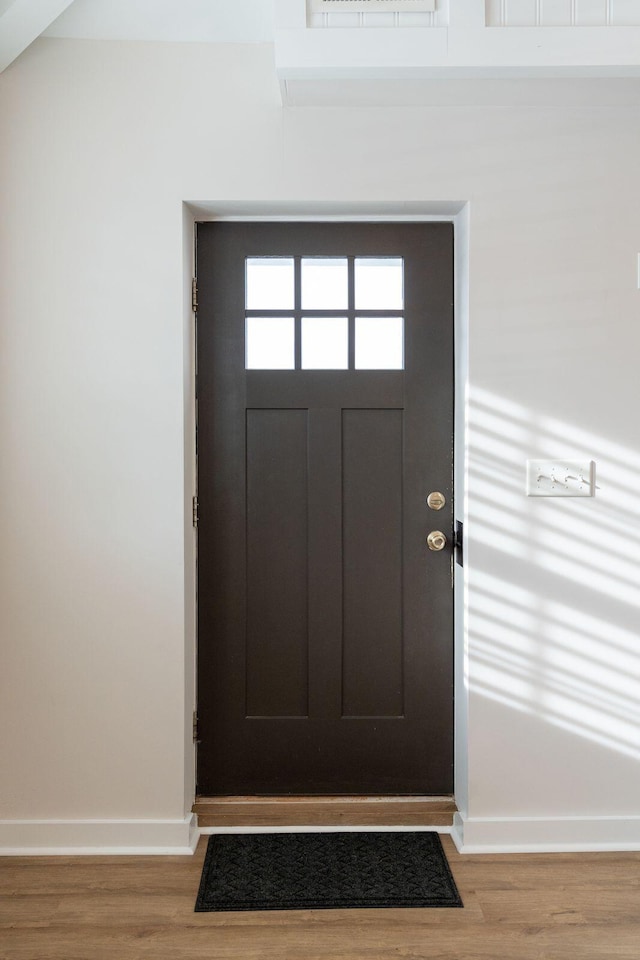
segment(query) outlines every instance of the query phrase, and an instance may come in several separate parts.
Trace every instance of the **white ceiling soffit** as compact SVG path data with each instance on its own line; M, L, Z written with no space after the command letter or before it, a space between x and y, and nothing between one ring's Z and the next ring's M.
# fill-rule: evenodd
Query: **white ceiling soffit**
M273 0L75 0L69 7L46 32L44 36L60 38L159 41L233 43L271 42L273 38Z
M430 104L438 100L455 103L513 95L537 102L555 98L554 86L542 81L587 80L637 80L640 76L640 25L559 27L488 27L486 0L437 0L440 18L420 19L421 27L407 28L415 16L430 17L426 14L398 14L391 18L380 15L379 25L374 27L374 15L344 19L345 29L336 15L306 23L304 0L276 0L275 63L284 106L297 106ZM626 102L637 94L638 84L607 87L607 97ZM489 80L511 83L518 80L541 81L541 87L521 86L504 92ZM580 101L584 90L574 85L566 88L566 98ZM536 7L534 0L521 0L527 6ZM476 90L472 81L483 82ZM450 87L442 81L455 81Z
M71 4L72 0L0 0L0 73L11 63Z

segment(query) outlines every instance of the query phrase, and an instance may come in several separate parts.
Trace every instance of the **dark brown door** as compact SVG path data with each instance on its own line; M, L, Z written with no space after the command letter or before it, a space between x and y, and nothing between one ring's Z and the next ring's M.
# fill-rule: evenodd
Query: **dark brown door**
M199 513L198 546L198 794L448 794L453 790L453 661L451 572L453 381L453 233L451 224L298 223L202 223L197 230L198 480ZM425 539L433 528L445 532L448 542L442 552L430 552ZM441 491L447 503L438 513L425 504L430 491Z

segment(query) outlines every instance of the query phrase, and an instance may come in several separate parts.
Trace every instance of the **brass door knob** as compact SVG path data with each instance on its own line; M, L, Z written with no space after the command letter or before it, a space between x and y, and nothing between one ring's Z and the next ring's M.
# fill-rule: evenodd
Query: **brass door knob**
M427 538L427 545L431 551L441 551L445 547L447 542L445 534L438 530L430 532Z

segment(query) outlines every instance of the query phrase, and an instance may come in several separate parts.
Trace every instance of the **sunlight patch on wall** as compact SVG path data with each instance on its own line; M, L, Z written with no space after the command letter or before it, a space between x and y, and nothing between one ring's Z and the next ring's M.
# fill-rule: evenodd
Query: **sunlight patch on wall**
M469 623L470 638L469 689L521 712L528 713L616 752L640 759L640 638L624 624L640 621L640 508L636 482L640 472L640 453L556 418L541 415L483 389L474 388L471 408L469 549L472 554ZM567 455L598 460L598 488L594 498L527 500L525 494L525 462L530 456L552 458Z

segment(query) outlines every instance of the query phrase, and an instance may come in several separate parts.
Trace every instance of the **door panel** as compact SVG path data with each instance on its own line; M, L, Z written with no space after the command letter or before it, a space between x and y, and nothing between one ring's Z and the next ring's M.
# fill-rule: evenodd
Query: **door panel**
M247 414L246 447L247 617L247 667L246 716L308 716L308 692L307 485L307 410L260 410L248 409Z
M432 527L452 533L452 432L453 418L452 227L446 224L208 223L198 225L198 549L199 716L198 787L199 794L448 793L452 791L453 660L450 549L432 554L424 541ZM446 507L434 514L424 499L435 488L446 495Z
M342 413L343 458L342 465L343 486L342 497L343 525L343 628L342 717L398 717L403 715L403 674L402 557L402 410L347 410Z

